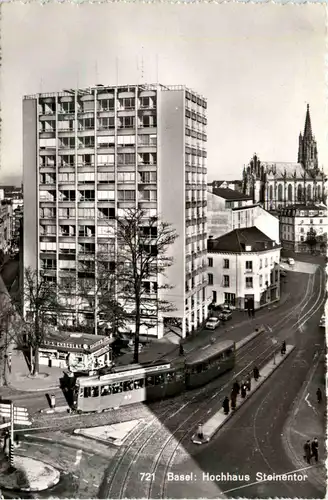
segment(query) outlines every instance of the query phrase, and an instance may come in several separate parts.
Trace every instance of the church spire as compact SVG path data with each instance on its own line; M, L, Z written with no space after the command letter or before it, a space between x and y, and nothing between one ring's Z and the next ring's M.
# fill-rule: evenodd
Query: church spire
M307 104L307 109L305 121L304 131L303 138L301 133L299 137L298 162L301 163L305 170L312 175L316 175L318 168L318 160L317 145L314 137L312 133L311 119L310 116L309 104Z
M309 104L307 104L307 109L305 122L304 133L303 137L306 139L312 139L312 133L311 120L310 115Z

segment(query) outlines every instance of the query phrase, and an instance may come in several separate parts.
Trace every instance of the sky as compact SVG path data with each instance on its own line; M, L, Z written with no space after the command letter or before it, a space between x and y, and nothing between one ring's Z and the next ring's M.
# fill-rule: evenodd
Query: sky
M159 82L166 85L183 84L205 96L208 101L208 181L241 178L242 170L256 151L262 161L297 161L298 135L304 126L306 103L310 104L313 131L317 139L320 163L328 172L327 122L325 70L326 32L326 11L323 5L314 4L310 5L180 4L134 4L125 3L103 4L32 4L11 3L3 5L1 29L2 70L0 83L2 122L0 182L20 182L22 174L22 99L24 95L60 91L66 88L85 87L96 84L117 85Z

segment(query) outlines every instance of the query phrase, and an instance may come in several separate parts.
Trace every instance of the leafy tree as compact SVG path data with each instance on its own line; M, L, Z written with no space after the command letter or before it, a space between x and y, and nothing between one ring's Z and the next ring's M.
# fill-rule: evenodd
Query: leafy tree
M307 238L306 238L305 242L310 248L312 254L315 248L316 248L317 242L317 235L315 230L311 227L307 234Z
M159 313L171 312L175 309L170 302L161 298L158 294L159 290L171 288L168 284L159 284L158 276L165 276L165 270L173 264L173 258L167 255L167 250L174 242L177 237L177 233L169 223L160 221L157 217L149 217L143 209L126 209L123 217L117 216L115 234L117 240L115 279L117 301L123 304L128 313L134 328L134 362L138 364L140 326L144 325L149 328L159 323Z

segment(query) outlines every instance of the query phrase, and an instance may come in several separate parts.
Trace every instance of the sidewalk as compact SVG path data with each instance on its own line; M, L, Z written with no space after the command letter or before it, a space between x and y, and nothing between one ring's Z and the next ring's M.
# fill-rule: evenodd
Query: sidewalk
M20 391L34 392L35 391L44 391L59 388L60 384L59 380L63 375L63 370L55 367L50 368L46 366L40 365L39 375L33 377L30 373L25 358L22 352L12 347L11 366L11 372L7 371L7 380L9 387L13 388ZM1 394L1 387L0 392Z
M224 425L226 421L233 417L235 413L270 376L284 361L293 350L295 346L287 345L286 348L286 353L284 356L278 355L260 369L260 377L257 382L252 377L251 386L251 390L247 393L245 398L243 399L240 394L237 396L236 403L236 410L230 411L227 416L222 408L209 419L209 420L202 424L203 434L203 439L200 438L197 433L192 436L193 443L198 444L203 444L209 442L219 429Z
M325 485L326 481L325 461L327 456L326 445L326 434L327 398L325 390L325 375L326 371L324 354L321 354L314 362L314 367L309 379L305 385L301 394L295 404L290 418L286 426L286 435L289 445L287 451L296 466L305 466L303 447L304 443L308 440L312 440L316 437L319 443L319 466L308 470L314 479ZM317 401L316 392L319 387L321 389L323 398L320 404ZM314 459L312 459L312 465L316 465Z

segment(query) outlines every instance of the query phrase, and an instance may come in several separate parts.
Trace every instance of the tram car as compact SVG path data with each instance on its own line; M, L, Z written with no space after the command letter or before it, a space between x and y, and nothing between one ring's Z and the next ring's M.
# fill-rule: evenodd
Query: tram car
M171 362L162 361L150 364L138 364L114 367L110 373L105 375L94 375L87 377L78 377L75 381L72 393L72 410L80 413L89 412L99 412L139 402L160 400L177 395L188 389L192 389L203 385L235 366L235 344L231 341L224 341L206 347L189 356L185 360L180 358Z

